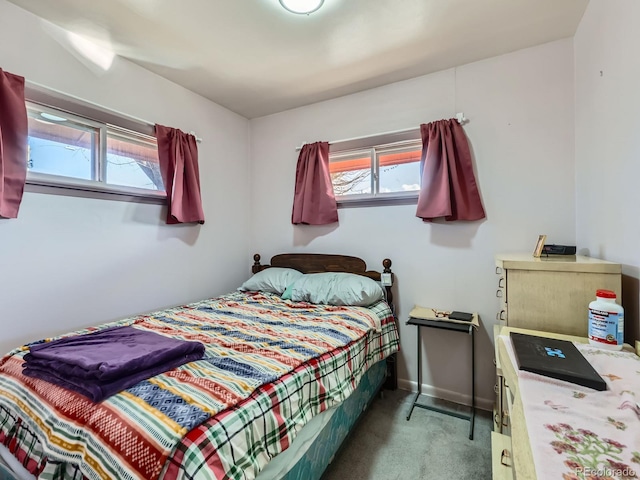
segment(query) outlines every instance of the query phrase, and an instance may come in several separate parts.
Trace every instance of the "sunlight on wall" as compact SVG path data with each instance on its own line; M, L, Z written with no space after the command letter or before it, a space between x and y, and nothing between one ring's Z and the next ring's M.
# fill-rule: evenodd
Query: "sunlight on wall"
M109 70L115 57L115 53L111 50L103 47L80 35L70 32L66 32L67 37L72 46L83 56L105 71Z
M43 31L62 46L87 68L97 75L103 74L110 69L117 55L111 45L111 41L109 33L102 27L90 23L78 24L75 29L78 31L92 32L92 38L78 33L74 33L50 22L45 20L40 20L40 24Z

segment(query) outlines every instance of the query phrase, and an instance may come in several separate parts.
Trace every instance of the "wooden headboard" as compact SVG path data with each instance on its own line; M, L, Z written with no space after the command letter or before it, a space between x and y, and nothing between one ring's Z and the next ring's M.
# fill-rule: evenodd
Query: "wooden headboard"
M258 253L253 256L254 262L251 272L256 273L270 267L292 268L304 273L341 272L351 273L365 276L377 281L381 281L381 273L386 273L391 274L392 282L394 278L390 267L392 263L390 259L384 259L382 263L384 268L383 272L367 270L366 262L360 258L351 256L330 254L313 254L292 253L288 254L280 254L272 257L269 265L263 265L260 263L261 257ZM394 312L391 286L385 286L387 302Z

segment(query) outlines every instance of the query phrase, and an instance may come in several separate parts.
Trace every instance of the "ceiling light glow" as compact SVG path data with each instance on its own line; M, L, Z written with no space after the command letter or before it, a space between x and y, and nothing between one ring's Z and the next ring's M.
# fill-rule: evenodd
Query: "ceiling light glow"
M279 0L282 6L287 10L293 13L300 14L309 14L314 12L318 10L323 4L325 0Z

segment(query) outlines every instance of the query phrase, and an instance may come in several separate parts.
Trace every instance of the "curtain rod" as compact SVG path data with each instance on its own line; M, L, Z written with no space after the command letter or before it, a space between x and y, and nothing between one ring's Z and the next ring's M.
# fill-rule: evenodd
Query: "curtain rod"
M381 136L402 134L404 133L408 133L415 130L419 130L421 127L413 127L411 128L381 133L358 137L351 138L347 139L337 140L329 142L330 145L339 143L343 143L377 137ZM456 119L459 124L463 125L467 120L463 112L456 113ZM296 151L300 151L303 145L295 148Z
M25 80L26 87L37 90L45 94L52 94L58 97L69 99L74 102L91 106L103 111L116 115L130 121L139 123L151 128L155 127L155 122L151 122L113 109L78 97L61 91L29 80ZM189 134L193 135L198 143L202 143L202 138L197 136L194 131L190 131ZM50 106L55 107L55 104Z

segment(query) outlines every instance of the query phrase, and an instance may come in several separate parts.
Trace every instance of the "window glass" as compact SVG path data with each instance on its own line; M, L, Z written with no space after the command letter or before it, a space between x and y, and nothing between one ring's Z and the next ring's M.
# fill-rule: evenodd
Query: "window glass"
M330 155L330 161L329 168L335 195L339 196L352 195L372 194L372 164L370 151L363 151L345 154Z
M27 183L44 186L73 189L79 191L107 193L156 199L166 196L160 170L156 137L101 121L94 120L60 109L27 101L28 123L28 168Z
M126 131L110 128L107 131L106 182L110 184L156 190L164 190L159 166L157 144L155 139Z
M390 193L416 191L420 189L420 169L421 149L410 148L412 149L399 149L378 153L379 171L379 193Z
M329 156L331 177L334 191L338 200L347 202L361 202L403 200L410 198L416 198L420 188L422 143L420 139L416 139L371 146L370 148L360 150L331 152Z
M81 124L67 118L41 111L29 109L28 114L28 170L35 172L91 180L96 180L95 153L97 142L97 128Z

